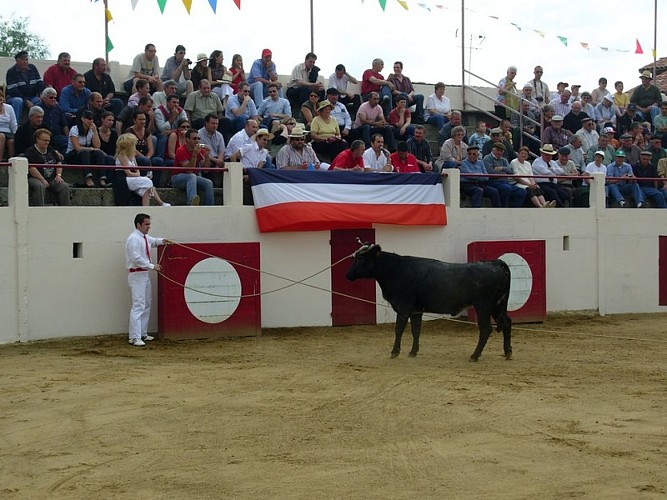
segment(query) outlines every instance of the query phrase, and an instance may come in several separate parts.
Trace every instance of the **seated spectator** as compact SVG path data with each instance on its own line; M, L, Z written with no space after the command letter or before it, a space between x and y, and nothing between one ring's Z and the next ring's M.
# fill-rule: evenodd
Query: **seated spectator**
M658 173L656 168L651 162L652 153L649 151L641 151L640 158L632 167L634 176L638 178L637 183L643 194L644 198L650 199L657 208L667 208L667 190L661 189L663 182L649 179L658 177Z
M425 138L425 128L421 124L415 125L414 135L407 142L408 152L415 156L419 168L421 172L430 172L434 170L433 163L433 159L430 145Z
M187 95L193 91L193 83L191 80L191 72L189 68L190 61L185 57L186 53L185 46L178 44L173 55L167 59L161 77L162 82L169 80L173 80L177 82L177 95Z
M157 156L164 158L164 153L167 143L168 138L174 130L178 128L178 123L182 120L188 121L187 114L184 109L180 107L178 95L171 95L168 99L166 105L160 105L155 109L154 114L157 142Z
M616 132L613 127L609 126L605 127L604 126L603 133L604 133L608 135L610 144L614 149L615 150L619 148L619 141L615 139L615 134Z
M261 54L261 58L254 61L251 68L250 72L247 76L247 82L250 87L250 93L256 105L261 103L264 98L268 96L268 84L275 83L278 87L282 98L282 85L278 80L278 76L276 66L272 59L272 52L268 49L264 49Z
M582 146L582 141L580 136L576 135L571 136L569 142L570 154L570 158L575 164L578 170L583 173L586 167L585 152Z
M401 61L396 61L393 66L394 73L389 75L387 80L395 86L392 92L395 100L398 96L405 95L407 99L407 107L415 106L415 123L424 123L424 96L420 94L416 94L415 90L410 79L402 74L403 64Z
M393 172L402 173L421 173L417 161L416 157L408 152L407 142L401 141L397 143L397 151L391 154L389 160L393 168Z
M662 140L661 136L657 135L651 135L648 147L645 149L652 153L651 160L652 164L657 168L658 162L663 158L667 157L667 152L663 149Z
M436 160L435 165L440 171L450 168L459 168L462 162L467 156L467 150L468 146L463 140L465 133L465 129L461 126L457 126L452 129L452 137L444 142L440 150L439 158Z
M620 144L618 149L622 150L626 155L626 162L633 166L639 162L640 158L641 149L633 143L631 134L627 133L621 135L620 140Z
M225 142L222 134L218 131L219 119L216 115L211 114L206 117L204 126L198 131L202 144L208 145L211 167L220 168L224 167ZM212 180L213 182L213 172L204 173L204 176Z
M56 99L56 90L50 87L46 87L42 92L39 104L43 112L43 122L41 126L50 130L52 134L51 141L51 145L61 153L65 152L67 143L69 130L66 117L62 109L59 105Z
M251 138L250 143L242 145L239 151L240 155L240 161L244 168L265 168L266 160L269 153L267 148L269 140L273 139L273 135L267 129L259 129Z
M536 153L539 149L540 141L537 135L536 136L538 127L537 122L539 118L533 110L528 102L522 101L520 105L520 112L512 113L510 121L510 125L512 129L512 144L516 150L524 144L528 145L530 150ZM480 147L483 149L490 141L485 141Z
M351 114L355 115L361 103L361 97L357 94L348 89L348 83L359 84L358 80L350 75L343 64L338 64L335 68L335 72L330 75L328 82L327 88L330 89L334 88L338 91L339 99L342 104L351 109ZM328 94L326 98L330 98Z
M133 115L136 110L140 110L145 113L150 121L147 123L147 127L151 132L155 130L155 121L153 109L153 99L149 96L145 96L140 99L138 104L136 107L126 106L119 115L116 120L116 131L118 135L124 132L127 128L133 124Z
M184 108L187 114L189 120L192 124L194 128L202 128L206 115L213 114L221 118L225 114L225 110L218 96L213 94L210 82L206 79L200 81L200 86L198 90L189 94L186 100ZM230 106L240 107L238 101L229 103ZM237 114L232 114L235 118ZM220 132L224 132L224 129Z
M569 143L569 138L572 134L570 131L563 128L563 117L559 115L553 115L551 126L544 129L543 140L547 143L552 144L554 148L560 148L565 146Z
M447 140L451 138L451 132L454 127L461 126L462 120L462 115L460 111L452 111L450 114L450 120L443 125L439 130L438 137L438 143L439 147L442 147L442 144ZM464 142L468 140L467 135L464 138Z
M599 129L609 126L615 127L616 125L617 116L620 116L618 109L613 103L613 97L609 94L604 96L602 102L595 107L595 119Z
M82 107L77 110L76 114L74 119L78 118L82 114L84 110L88 110L92 112L94 116L94 121L98 129L101 124L102 114L106 112L103 106L103 100L102 95L96 92L92 92L89 97L87 103Z
M554 108L555 115L563 117L570 113L571 109L571 105L570 101L571 95L571 91L565 88L561 94L557 97L552 100L549 104Z
M552 117L556 114L553 107L549 103L543 106L541 114L541 120L542 126L536 128L536 134L539 138L544 130L551 125Z
M364 165L363 156L365 152L365 143L361 140L355 140L351 143L350 148L340 153L333 161L330 167L330 170L350 170L362 172L365 170Z
M586 160L590 162L594 160L594 154L600 150L604 152L604 164L606 165L610 164L613 160L615 151L613 147L609 144L609 136L605 133L600 134L598 139L598 143L587 150L586 156Z
M606 95L611 95L608 89L606 88L608 83L606 77L600 77L599 80L599 86L591 92L591 103L594 107L601 103Z
M33 106L28 113L28 121L18 126L15 136L15 154L19 155L25 153L26 150L35 143L34 133L39 129L44 128L42 125L43 124L44 112L40 106ZM60 162L63 159L62 154L58 153L59 157Z
M291 117L282 119L278 127L274 127L270 132L274 134L274 138L272 142L273 145L277 145L286 144L288 141L289 134L293 132L291 131L296 127L297 123L295 119Z
M593 148L594 148L593 154L597 148L597 144L599 140L599 135L595 127L595 123L593 119L594 118L586 117L582 119L581 128L574 132L582 139L582 147L586 152ZM592 153L589 161L593 161Z
M118 138L115 156L115 163L117 167L126 167L122 169L126 176L126 180L129 190L135 193L142 198L142 206L149 206L152 198L159 206L168 207L171 205L162 201L150 178L141 175L137 168L135 148L137 144L137 140L136 136L130 133L125 133Z
M337 121L342 137L348 141L348 142L356 138L356 132L352 134L352 121L351 116L346 106L338 100L340 96L338 89L332 87L326 90L326 97L333 107L331 115Z
M563 128L575 135L582 125L582 120L590 117L583 111L583 107L580 101L576 101L571 104L571 110L568 114L564 116L563 124Z
M595 107L592 103L592 98L591 93L585 91L581 93L582 111L592 118L594 118L595 112Z
M490 130L490 134L491 140L484 144L482 151L483 158L492 153L493 148L498 143L502 143L504 148L500 153L507 159L508 165L516 156L516 155L512 146L503 136L503 130L497 127ZM467 139L464 136L464 143Z
M605 152L601 151L595 151L593 157L593 161L588 163L585 169L584 175L589 176L594 173L603 173L606 177L607 167L603 162L605 157ZM590 181L585 178L582 179L582 184L573 195L573 205L576 207L589 207ZM608 193L608 188L605 184L605 197Z
M530 82L526 82L523 87L522 90L520 103L527 103L530 110L537 114L540 108L540 104L533 96L534 87ZM510 116L510 120L512 119L514 115Z
M197 170L201 168L208 168L210 165L210 157L207 146L201 144L201 139L197 131L193 129L188 129L185 134L186 143L177 149L175 156L174 166L178 167L172 171L171 184L174 188L180 189L184 189L186 193L186 204L189 206L202 204L205 205L214 205L214 197L213 184L211 180L201 176ZM202 198L197 193L198 191L202 193Z
M37 69L34 65L29 63L28 51L21 50L14 56L16 63L7 70L6 75L6 98L8 103L14 110L17 120L20 121L24 106L28 109L39 102L40 96L45 87L45 85Z
M487 185L498 190L500 201L500 206L505 208L510 207L515 208L522 207L524 203L526 195L526 190L510 183L508 179L503 177L491 177ZM483 158L484 165L488 174L493 174L497 175L504 174L513 174L513 171L509 164L507 158L503 156L505 145L501 142L494 143L490 153Z
M667 145L667 141L664 139L667 139L667 101L660 103L660 114L655 116L653 120L653 125L655 133L662 136L662 143Z
M390 152L384 148L384 139L382 134L376 133L371 137L371 147L366 150L363 155L364 170L368 172L392 172L393 168L390 158Z
M331 112L333 107L327 99L318 104L318 116L314 118L311 124L311 131L310 135L312 142L312 146L317 154L327 156L330 160L334 158L348 146L347 142L343 139L336 119L331 116Z
M85 79L83 75L76 72L70 84L65 87L64 88L59 100L59 104L68 120L68 125L72 125L79 110L86 107L89 101L91 91L85 87Z
M225 151L225 158L235 162L235 161L239 161L241 155L240 150L242 146L253 143L253 136L255 136L259 129L257 121L252 119L247 121L244 129L236 133L230 140ZM270 169L275 169L271 156L268 154L266 155L264 168Z
M532 167L528 159L530 151L527 146L521 146L518 152L518 157L510 163L514 175L524 176L513 178L515 185L527 191L531 201L535 207L544 208L551 208L556 206L556 201L547 202L544 197L542 192L539 186L533 177Z
M296 106L297 105L306 101L311 93L315 92L322 98L324 87L322 83L318 81L319 68L315 64L317 57L314 53L310 52L305 57L304 62L296 65L293 69L286 93L287 99Z
M62 92L64 88L72 83L76 72L71 66L71 57L69 53L65 52L61 52L58 56L56 64L51 65L44 73L43 78L45 85L54 88L58 95L62 96ZM62 107L62 101L60 103Z
M5 150L7 153L7 158L10 158L14 156L14 138L18 127L16 117L13 108L5 103L5 97L4 92L0 91L0 161L5 160Z
M116 92L114 83L107 71L107 64L105 58L96 58L92 64L92 69L83 74L86 81L86 87L92 92L97 92L103 96L103 106L105 110L113 112L115 117L119 115L123 107L123 103L121 99L114 97Z
M137 138L136 151L136 163L140 166L144 167L155 166L159 167L164 165L164 160L160 157L155 155L154 143L154 139L151 133L146 126L147 117L145 113L139 109L136 109L133 115L133 125L124 131L133 135ZM159 179L161 172L157 171L156 181L159 185ZM150 171L147 176L152 178L153 174Z
M279 90L276 84L270 84L268 88L269 95L270 96L263 100L259 106L257 113L261 118L264 126L271 131L275 129L282 119L293 117L290 104L288 100L279 96Z
M51 134L49 130L41 128L35 131L34 136L35 144L29 147L24 154L29 164L40 165L54 165L50 167L41 167L29 166L29 176L28 180L29 192L29 206L44 206L45 196L47 188L52 196L52 200L61 206L70 206L69 186L62 178L61 160L54 149L50 145Z
M137 91L128 98L128 106L132 107L136 107L138 105L140 98L146 96L150 96L150 87L149 83L145 80L139 80L136 84Z
M238 94L229 98L225 112L225 116L229 120L231 133L233 134L243 129L247 120L251 119L255 120L260 124L261 118L258 113L255 103L250 96L250 90L247 83L241 83L238 87ZM215 98L219 100L214 94Z
M411 125L412 117L411 111L407 108L408 99L406 95L400 95L395 98L396 106L389 114L389 121L395 139L405 141L414 134L414 126Z
M223 65L224 57L223 52L219 50L214 50L210 55L208 64L212 82L213 92L220 98L224 106L226 103L228 98L234 95L234 92L231 85L234 75Z
M302 103L300 108L299 121L305 125L307 130L309 130L313 119L318 115L317 110L318 104L320 97L318 92L314 91L309 94L308 100Z
M191 129L191 125L187 119L179 119L177 123L177 129L171 132L168 139L164 157L166 166L171 166L174 164L175 156L175 152L182 146L186 144L186 132Z
M295 169L306 170L320 170L321 164L315 152L311 146L305 142L306 136L304 130L300 127L294 127L289 136L289 142L281 148L276 157L276 165L278 169L295 170Z
M580 183L580 179L578 178L581 174L574 161L570 159L571 150L569 146L564 146L558 149L558 157L557 164L563 171L563 175L569 178L565 179L562 178L557 180L558 186L566 189L569 193L570 200L571 199Z
M362 100L368 101L372 93L377 93L380 97L379 103L384 112L384 115L387 116L392 108L392 93L395 88L393 84L384 78L381 72L384 66L383 59L377 58L372 61L372 68L365 70L362 76L361 91Z
M66 163L77 165L114 165L116 160L112 157L107 155L100 149L101 143L96 125L93 120L93 114L89 111L84 111L79 121L69 130L68 144L65 156ZM105 188L107 178L106 171L97 169L94 176L99 178L100 186ZM85 171L85 185L88 187L95 187L92 170Z
M553 160L553 156L558 154L551 144L544 144L540 151L540 156L533 161L532 166L533 175L547 176L537 178L536 181L544 195L545 199L549 201L555 201L557 207L562 208L571 201L569 190L559 185L555 177L564 175L563 169Z
M614 153L614 160L607 168L606 176L609 198L614 200L621 208L626 207L624 196L631 195L634 199L637 208L641 208L645 201L644 195L635 179L630 180L629 178L634 178L632 167L624 161L626 157L623 151L619 150Z
M622 81L616 81L614 85L616 91L613 95L614 103L619 110L620 113L623 114L627 108L628 104L630 103L630 99L628 95L623 92L624 88L624 85Z
M384 142L390 151L395 150L395 145L392 128L385 120L383 111L379 104L380 97L378 93L372 92L367 102L362 103L359 109L354 124L354 129L361 129L355 132L357 136L362 138L365 143L371 144L371 135L379 133L384 136Z
M434 93L428 97L425 107L424 116L426 123L434 125L440 130L450 118L451 106L449 98L444 95L445 91L445 85L442 81L435 84Z
M150 43L145 46L144 52L137 55L135 57L127 79L123 85L125 91L129 93L136 93L136 82L140 80L147 80L151 88L151 92L162 91L162 82L160 78L160 68L155 46Z
M484 145L486 143L490 140L490 136L486 134L487 127L485 121L477 121L475 129L475 133L470 136L468 140L469 145L477 146L481 149Z
M652 77L650 71L646 70L640 74L641 85L636 87L629 101L636 105L637 113L644 119L650 122L658 115L660 111L659 107L662 102L662 96L659 89L655 85L651 84Z
M100 148L106 155L115 156L117 138L118 140L118 135L114 127L114 121L115 121L113 113L109 111L104 111L101 116L101 123L98 129L98 134L100 138Z
M234 94L238 93L238 85L241 83L246 81L246 77L243 66L243 61L242 56L238 54L234 54L232 59L232 63L229 69L232 76L232 81L230 85Z
M641 123L642 120L636 112L636 104L629 103L625 111L622 115L617 121L617 128L619 135L627 132L631 132L631 130L636 123Z
M498 189L490 186L488 182L490 177L469 176L463 174L486 174L487 172L485 165L479 158L480 151L477 145L467 146L467 155L460 167L461 174L460 181L460 185L461 193L470 197L472 208L481 208L483 196L489 198L493 207L500 207L501 203Z
M153 93L151 97L153 101L153 108L156 109L160 106L166 106L168 98L174 95L178 97L177 90L178 84L173 80L168 80L163 83L163 91ZM180 103L180 97L179 99L179 105Z
M208 65L209 60L208 56L204 53L199 53L194 67L191 73L191 82L194 89L199 89L201 85L202 80L212 81L211 72L210 68Z

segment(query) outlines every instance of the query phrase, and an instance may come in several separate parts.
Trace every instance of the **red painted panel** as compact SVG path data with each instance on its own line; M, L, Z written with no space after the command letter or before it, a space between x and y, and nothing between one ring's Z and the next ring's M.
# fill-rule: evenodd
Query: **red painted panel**
M158 335L162 338L179 339L261 335L260 243L216 243L198 244L160 246L157 252L165 275L158 278Z
M491 260L500 258L510 265L512 280L510 299L508 306L508 313L514 322L531 322L544 321L546 317L546 261L545 242L541 240L526 240L524 241L491 241L473 242L468 245L468 261L473 262L483 260ZM474 319L474 310L470 309L469 318Z
M374 280L357 280L353 282L346 279L345 275L351 263L351 259L346 259L331 269L332 294L332 326L341 326L367 324L376 324L376 284ZM375 233L373 229L356 229L354 230L331 230L331 260L332 264L353 253L360 247L357 237L366 242L375 243ZM338 293L360 298L364 301L340 295Z
M667 305L667 236L659 236L659 251L658 260L659 298L659 305Z

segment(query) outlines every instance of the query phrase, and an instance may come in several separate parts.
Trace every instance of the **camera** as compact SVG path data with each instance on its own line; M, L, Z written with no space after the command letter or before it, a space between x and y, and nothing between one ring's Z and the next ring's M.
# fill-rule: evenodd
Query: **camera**
M192 64L192 61L190 59L186 59L187 64L190 65Z

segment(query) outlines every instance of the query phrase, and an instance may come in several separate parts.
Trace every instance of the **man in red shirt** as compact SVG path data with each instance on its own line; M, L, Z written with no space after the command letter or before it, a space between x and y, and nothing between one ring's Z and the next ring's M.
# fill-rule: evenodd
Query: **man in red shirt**
M175 153L174 165L181 168L176 169L177 173L173 174L171 178L171 185L176 188L181 189L185 189L186 193L187 205L199 205L201 199L197 193L198 188L202 193L201 201L203 205L214 205L213 182L206 178L202 177L200 172L195 171L200 168L209 168L210 164L209 147L201 143L201 139L197 130L189 129L186 133L185 137L186 143L178 148Z
M403 173L421 173L417 161L416 157L408 152L408 146L406 142L402 141L397 143L397 151L389 156L394 172Z
M395 89L394 84L384 78L380 72L384 67L383 59L377 58L372 61L372 68L365 71L362 76L361 91L363 101L367 101L371 92L377 92L380 96L380 103L383 109L385 116L388 116L390 111L393 107L392 100L392 93Z
M74 76L77 72L70 66L71 60L70 54L66 52L63 52L58 55L57 63L49 67L45 72L43 76L43 80L46 85L53 87L56 91L58 96L60 96L63 88L71 84Z
M343 151L337 155L330 166L329 170L345 170L364 171L364 163L362 157L365 151L365 143L361 140L354 140L351 145L350 148Z

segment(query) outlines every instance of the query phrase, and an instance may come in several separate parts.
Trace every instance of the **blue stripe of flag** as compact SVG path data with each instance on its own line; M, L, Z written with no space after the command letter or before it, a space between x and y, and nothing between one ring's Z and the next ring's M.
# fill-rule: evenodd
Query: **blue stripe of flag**
M355 184L378 185L431 185L442 184L441 174L435 173L409 174L395 173L373 173L337 171L333 172L327 171L280 170L251 168L246 170L250 177L252 185L258 185L268 183L330 184Z

